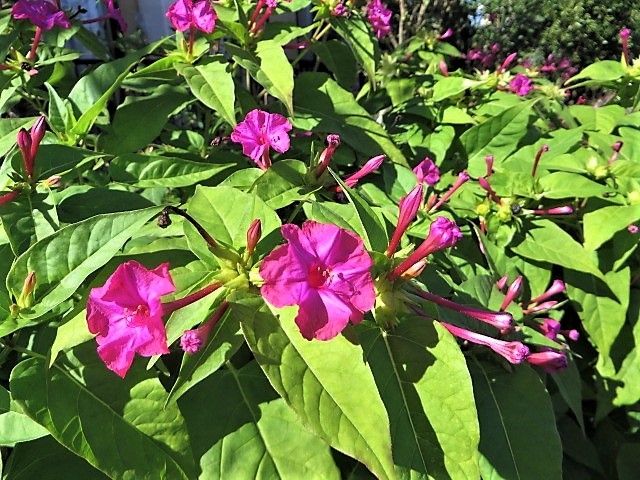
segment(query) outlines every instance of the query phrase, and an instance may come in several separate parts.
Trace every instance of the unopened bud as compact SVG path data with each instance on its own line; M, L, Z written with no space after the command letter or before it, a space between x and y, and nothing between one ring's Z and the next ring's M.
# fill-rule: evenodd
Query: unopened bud
M247 255L250 256L254 253L256 246L262 236L261 223L261 219L255 219L250 225L247 231Z
M20 309L25 309L30 308L33 304L33 294L35 290L36 282L36 276L35 272L30 272L25 279L21 293L17 300L17 304Z

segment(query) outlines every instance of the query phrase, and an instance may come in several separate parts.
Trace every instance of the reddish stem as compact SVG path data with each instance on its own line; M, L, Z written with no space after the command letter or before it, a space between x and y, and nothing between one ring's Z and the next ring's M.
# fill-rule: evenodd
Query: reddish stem
M26 58L29 60L33 60L36 58L36 54L37 48L41 40L42 35L43 31L41 27L36 27L36 28L31 48L30 52L28 53Z

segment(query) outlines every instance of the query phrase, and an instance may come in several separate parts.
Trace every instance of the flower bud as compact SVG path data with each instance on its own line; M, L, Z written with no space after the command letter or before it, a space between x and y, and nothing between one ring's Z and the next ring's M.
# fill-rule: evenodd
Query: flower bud
M445 322L440 322L446 329L455 336L473 343L489 347L492 350L502 356L508 361L513 364L519 364L529 355L529 351L528 347L520 342L507 342L461 328Z
M550 350L541 352L529 354L526 359L529 364L540 367L548 373L556 373L568 366L568 361L565 353Z
M255 219L250 225L247 231L247 247L246 251L248 256L251 256L255 250L255 248L260 239L262 235L261 224L261 219Z
M320 155L319 161L318 165L316 169L316 178L319 178L326 171L335 152L341 142L340 136L336 134L331 134L326 137L326 143L327 145L323 151Z
M574 213L574 208L569 205L561 206L548 209L540 209L528 210L524 212L537 215L568 215Z
M486 173L485 177L489 177L493 174L494 156L492 155L486 155L485 158L486 169Z
M531 299L530 304L534 304L542 302L546 300L552 296L557 294L564 293L566 289L565 283L561 280L555 279L549 289L544 292L538 296Z
M448 67L446 62L444 60L440 60L439 65L439 69L442 75L446 77L450 76L449 75Z
M23 284L22 290L16 302L19 308L22 309L30 308L33 304L33 295L37 281L35 272L32 271L28 273Z
M500 307L500 311L505 311L513 301L520 293L522 285L523 277L519 275L509 287L506 294Z
M465 171L461 171L458 175L457 179L449 190L445 192L435 205L428 211L434 211L441 207L445 203L449 200L454 193L465 183L470 179L469 174Z
M213 314L211 318L199 327L195 329L185 331L180 338L180 345L183 351L189 354L197 353L207 341L213 328L219 321L226 311L229 305L227 301L223 301Z
M369 160L356 172L344 180L344 183L350 188L355 187L360 180L364 177L378 170L384 161L386 155L381 155L373 157ZM342 189L338 186L336 189L339 193Z
M421 183L414 187L411 192L401 199L399 206L399 216L397 224L385 254L390 257L395 253L403 235L410 224L416 217L418 211L422 203L423 197L423 187Z
M454 30L451 28L447 28L446 31L439 35L438 40L445 40L453 36L454 34Z
M514 53L509 54L503 62L498 71L500 73L505 72L511 65L516 58L517 56L517 52L512 52Z
M413 173L416 175L418 182L423 182L430 186L435 185L440 179L440 173L439 169L435 163L428 157L426 157L413 169Z
M532 169L531 176L534 177L536 176L539 163L543 154L549 151L549 146L545 144L543 144L540 148L536 154L534 161L534 163Z
M508 276L506 275L502 277L496 282L496 287L497 285L498 289L502 291L506 286L508 281Z

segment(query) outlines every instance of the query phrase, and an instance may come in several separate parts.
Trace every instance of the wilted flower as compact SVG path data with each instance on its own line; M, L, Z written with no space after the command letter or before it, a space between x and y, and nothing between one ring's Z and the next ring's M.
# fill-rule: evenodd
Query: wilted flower
M440 172L437 166L429 157L425 157L413 170L419 182L423 182L431 186L435 185L440 179Z
M509 82L509 88L511 92L519 96L525 96L529 94L533 89L533 83L530 78L523 74L518 74Z
M13 5L11 13L14 19L22 20L25 19L30 21L31 23L45 31L52 30L55 26L65 29L72 27L65 14L57 5L54 1L46 0L19 0Z
M180 339L180 345L183 351L189 354L193 354L199 351L207 341L212 330L222 317L229 307L228 301L223 301L221 305L216 310L210 319L195 329L185 331Z
M295 321L305 339L329 340L339 334L350 322L356 324L362 321L365 312L373 308L375 301L374 286L370 271L373 263L360 238L351 232L330 224L322 224L312 221L306 221L301 228L292 224L282 225L281 232L287 243L276 248L264 259L260 267L260 274L264 281L260 294L275 307L298 305L299 309Z
M284 116L277 114L272 114L258 109L254 109L248 113L243 121L237 124L231 135L231 141L242 144L243 154L251 158L261 169L265 170L271 166L271 160L269 154L270 147L280 153L286 152L290 147L289 131L293 128L291 124Z
M113 0L104 0L105 5L107 9L107 16L117 22L121 31L126 32L128 27L120 9L120 8L116 7Z
M373 29L377 38L380 39L387 35L391 30L392 11L388 9L386 5L379 0L371 0L367 6L367 18Z
M209 34L213 32L215 28L217 17L215 10L213 9L209 0L176 0L169 8L166 15L173 27L178 31L184 32L188 30L199 30L205 33Z
M175 287L169 272L169 265L165 263L152 270L135 261L128 261L119 266L102 287L91 289L87 305L87 319L89 331L97 336L98 354L107 367L123 378L132 364L135 353L147 357L168 353L165 327L162 318L164 312L160 297L175 292Z

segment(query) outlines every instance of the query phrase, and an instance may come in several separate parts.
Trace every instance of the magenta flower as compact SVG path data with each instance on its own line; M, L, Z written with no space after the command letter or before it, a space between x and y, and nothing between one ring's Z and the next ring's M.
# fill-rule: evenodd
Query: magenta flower
M566 353L549 350L541 352L529 354L526 359L529 364L541 367L544 370L548 373L555 373L567 367L568 363Z
M17 143L22 155L24 170L30 179L33 175L35 167L35 161L41 142L44 137L46 130L45 116L40 116L35 122L29 131L23 128L19 132L17 138Z
M379 0L371 0L368 4L366 10L367 18L373 29L377 38L380 39L389 34L391 30L391 25L392 11L388 9L386 5Z
M319 158L319 162L316 171L316 178L318 178L326 171L335 152L339 146L341 142L340 136L337 134L329 134L326 138L326 147L321 153Z
M265 111L254 109L247 114L244 120L235 127L231 135L231 141L242 144L243 154L251 158L261 169L266 170L271 164L269 153L270 147L280 153L286 152L290 147L290 138L288 132L292 129L292 125L284 116L277 114L272 114Z
M543 302L553 296L557 294L564 293L566 289L565 283L561 280L557 279L552 282L552 285L544 292L536 297L532 298L530 302L530 305Z
M264 281L260 294L275 307L298 305L299 309L295 321L305 339L329 340L339 334L350 322L356 324L362 321L365 312L373 308L375 301L374 286L370 271L373 263L360 238L354 234L335 225L306 221L301 228L292 224L283 225L280 230L287 243L276 248L264 259L260 267L260 274Z
M469 174L465 171L463 171L458 174L457 180L454 183L438 200L428 211L434 211L441 207L445 203L449 200L458 189L470 179Z
M528 213L531 213L535 215L568 215L574 213L574 208L569 205L564 206L556 207L546 209L537 209L525 211Z
M136 353L146 357L168 353L166 333L163 321L163 307L160 297L175 292L175 287L168 270L170 265L164 263L152 271L135 261L128 261L119 266L102 287L91 289L87 305L87 319L89 331L97 336L98 354L107 367L121 377L125 376L131 365Z
M104 0L105 5L107 9L107 17L108 17L114 20L118 23L119 27L122 32L126 32L128 27L120 9L120 8L116 7L113 0Z
M509 342L500 340L461 328L445 322L440 322L446 329L455 336L473 343L488 347L500 355L513 364L520 364L529 354L529 350L527 346L520 342L514 341Z
M65 14L57 5L54 1L46 0L18 0L12 7L11 15L14 19L21 20L28 20L34 25L45 31L52 30L55 26L65 29L72 27Z
M413 170L419 182L423 182L431 186L435 185L440 179L440 172L437 166L429 157L425 157Z
M518 276L514 281L509 287L506 294L500 307L500 311L506 310L511 303L515 300L520 293L522 285L523 280L523 276Z
M204 33L209 34L213 32L215 28L217 17L215 10L213 9L209 0L176 0L169 8L166 15L173 27L178 31L184 32L188 30L199 30Z
M447 28L445 32L439 35L438 40L445 40L452 37L454 34L454 30L451 28Z
M378 170L386 158L385 155L378 155L370 159L356 172L345 179L344 182L350 189L356 186L362 178ZM341 191L341 187L337 187L337 192Z
M421 182L411 190L411 192L401 199L399 206L399 216L397 224L387 249L386 253L388 257L391 257L396 251L402 237L410 224L416 217L418 211L422 203L423 197L423 187Z
M631 234L637 234L639 231L640 233L640 227L634 224L630 224L627 228L628 232Z
M212 330L222 317L229 307L229 303L225 299L216 310L210 319L195 329L185 331L180 339L180 345L182 350L189 354L193 354L199 351L206 343Z
M499 73L507 71L517 57L517 52L513 52L507 56L501 65L498 70Z
M339 1L333 8L330 12L330 15L336 17L347 17L350 13L350 12L348 8L343 2L344 1Z
M429 232L426 238L412 253L409 257L396 266L390 275L390 279L394 279L400 277L412 267L432 253L448 248L452 247L462 238L462 234L454 221L441 216L436 218L430 226Z
M519 96L525 96L529 94L533 89L533 83L530 78L523 74L518 74L509 82L509 88L511 92Z
M552 340L556 340L557 336L561 330L561 326L560 322L550 318L545 319L540 326L540 329L544 335L548 338Z

